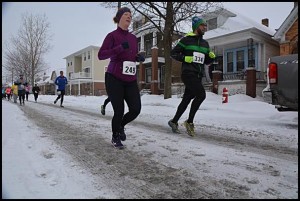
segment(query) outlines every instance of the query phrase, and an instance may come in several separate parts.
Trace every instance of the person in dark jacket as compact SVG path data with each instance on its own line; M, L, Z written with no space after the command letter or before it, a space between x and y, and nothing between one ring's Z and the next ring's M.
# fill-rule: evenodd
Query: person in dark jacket
M116 16L113 19L117 25L117 29L107 34L100 49L99 48L98 56L99 60L104 60L110 58L110 62L108 66L107 71L105 74L105 82L106 90L112 105L114 111L114 115L112 119L112 143L115 148L123 148L123 145L121 141L126 141L126 136L124 129L125 125L134 120L139 114L141 110L141 100L136 75L137 67L135 62L143 62L145 59L142 54L138 54L138 42L136 36L129 32L128 28L132 20L131 12L129 8L123 7L117 10ZM124 99L128 106L128 111L124 116Z
M37 101L40 90L39 86L36 84L35 85L32 89L33 95L34 93L34 99L36 103Z
M58 86L57 91L58 96L54 102L55 105L60 98L61 98L61 100L60 107L65 107L62 105L63 103L65 92L65 87L68 83L67 78L64 76L63 71L60 71L60 76L57 77L54 83Z
M26 87L28 83L25 80L22 74L20 76L19 74L19 79L15 82L18 87L18 93L20 105L22 105L22 102L24 107L25 103L25 87Z
M203 101L204 101L206 97L206 93L204 88L202 84L202 79L204 72L204 64L208 65L208 64L212 63L216 56L210 49L209 45L207 41L203 39L203 35L207 29L207 25L204 19L203 19L196 16L192 18L192 28L193 32L187 33L178 43L171 51L171 57L178 61L182 62L181 74L181 78L185 86L185 89L182 100L178 107L174 117L168 123L174 133L179 133L178 122L180 118L187 108L192 99L193 100L191 106L188 119L184 123L187 133L191 136L195 136L194 126L193 122L195 115Z

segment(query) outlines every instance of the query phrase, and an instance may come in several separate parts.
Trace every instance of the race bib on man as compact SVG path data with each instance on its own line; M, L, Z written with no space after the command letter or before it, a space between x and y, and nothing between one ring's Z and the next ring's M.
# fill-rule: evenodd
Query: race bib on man
M205 54L198 52L193 52L193 62L203 64L204 63L205 55Z
M136 66L135 62L128 61L124 61L123 64L123 69L122 73L126 75L135 75L136 73Z

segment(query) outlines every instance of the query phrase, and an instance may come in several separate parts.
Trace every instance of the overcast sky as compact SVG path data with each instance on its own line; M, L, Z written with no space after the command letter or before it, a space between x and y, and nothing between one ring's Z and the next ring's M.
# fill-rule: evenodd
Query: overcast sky
M2 2L2 53L3 51L3 42L8 41L11 34L15 36L21 24L21 17L25 12L36 14L46 14L50 27L51 34L54 34L52 42L53 48L46 56L45 61L49 64L50 68L47 74L50 74L52 70L56 70L65 69L66 63L63 58L73 53L90 45L101 46L104 39L107 34L116 28L116 24L113 23L112 19L115 14L115 10L102 7L99 2L14 2ZM225 2L224 6L240 13L260 23L263 18L269 18L269 27L273 29L278 29L293 8L294 4L293 2Z

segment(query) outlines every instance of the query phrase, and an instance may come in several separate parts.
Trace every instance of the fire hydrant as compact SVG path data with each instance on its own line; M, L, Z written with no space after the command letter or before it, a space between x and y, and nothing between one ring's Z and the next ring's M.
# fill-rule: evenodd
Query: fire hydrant
M228 90L225 86L225 88L223 88L222 97L222 103L228 103Z

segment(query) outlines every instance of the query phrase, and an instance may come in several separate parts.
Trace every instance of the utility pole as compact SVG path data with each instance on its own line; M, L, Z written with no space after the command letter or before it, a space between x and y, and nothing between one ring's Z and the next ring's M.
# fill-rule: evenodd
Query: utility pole
M122 8L121 7L121 2L118 2L118 9Z

